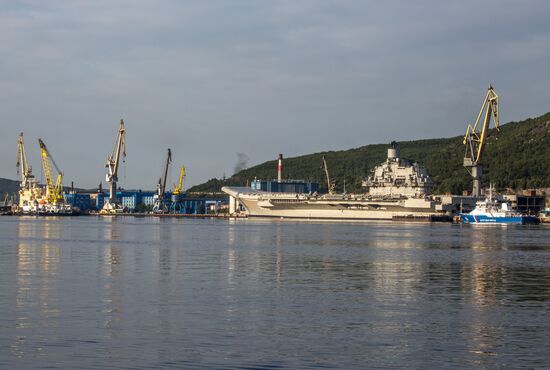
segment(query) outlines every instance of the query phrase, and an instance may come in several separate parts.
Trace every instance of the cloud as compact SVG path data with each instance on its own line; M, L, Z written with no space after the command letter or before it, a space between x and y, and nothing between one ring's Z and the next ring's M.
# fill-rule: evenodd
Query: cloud
M544 61L548 59L550 27L546 20L550 5L544 1L509 2L365 1L288 1L266 2L234 1L97 1L89 2L57 1L4 2L0 7L0 98L4 104L0 116L4 129L0 151L0 177L14 177L15 142L19 131L25 131L30 160L39 168L36 138L44 137L69 180L73 178L78 186L95 186L103 176L103 162L112 145L119 119L126 118L128 138L127 187L144 187L155 182L158 154L170 146L188 168L190 185L233 170L235 151L249 154L251 163L263 162L281 151L287 156L330 149L343 149L375 142L461 134L465 123L477 108L488 83L494 83L503 100L503 122L547 112L549 78ZM535 86L537 94L529 94Z

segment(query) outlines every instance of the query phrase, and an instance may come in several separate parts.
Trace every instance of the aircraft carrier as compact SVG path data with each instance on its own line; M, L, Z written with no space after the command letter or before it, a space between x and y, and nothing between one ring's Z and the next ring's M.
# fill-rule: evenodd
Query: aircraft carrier
M230 196L230 213L234 214L243 213L251 217L266 217L312 219L367 220L385 220L408 219L442 220L450 218L450 208L428 195L433 183L424 167L409 160L400 158L398 148L392 147L388 149L388 155L386 161L375 167L370 176L362 183L369 191L364 194L310 194L269 192L243 187L222 187L223 191ZM282 167L279 163L279 180Z

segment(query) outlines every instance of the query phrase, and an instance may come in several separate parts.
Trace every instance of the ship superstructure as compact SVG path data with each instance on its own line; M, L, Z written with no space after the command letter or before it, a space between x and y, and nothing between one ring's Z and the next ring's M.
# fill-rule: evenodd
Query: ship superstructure
M420 198L428 195L433 185L433 183L426 169L417 163L409 160L400 158L400 153L398 148L393 144L388 150L387 160L380 165L375 167L368 179L361 184L369 189L369 195L375 197L387 197L392 198L409 197Z

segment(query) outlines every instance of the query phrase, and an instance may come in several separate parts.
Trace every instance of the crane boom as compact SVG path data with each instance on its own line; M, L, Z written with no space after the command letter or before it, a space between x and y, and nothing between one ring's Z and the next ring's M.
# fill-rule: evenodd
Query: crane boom
M173 195L178 195L182 193L183 191L183 183L185 175L185 167L183 164L181 167L179 178L178 186L174 188Z
M32 169L27 160L23 137L23 133L21 132L18 139L18 151L16 167L21 171L21 188L25 188L29 183L33 181L34 177L32 174Z
M118 170L120 162L121 156L122 156L124 162L126 156L125 143L125 128L124 121L121 119L115 142L111 153L108 157L105 166L108 170L108 173L106 175L106 180L109 184L109 202L113 204L116 203L116 194L118 178Z
M63 198L62 191L62 185L63 173L59 168L51 155L42 139L38 140L41 152L41 157L42 165L46 183L46 201L50 203L56 203ZM57 172L57 177L54 183L54 180L52 168L52 163L55 168Z
M481 159L483 151L485 146L485 142L490 124L491 117L493 117L495 128L499 131L498 95L495 92L492 86L490 86L481 107L474 125L468 125L467 131L462 144L467 145L467 157L471 158L473 164L477 164ZM483 122L481 124L481 132L478 132L478 127L480 124L480 120L485 110Z
M162 179L159 183L159 196L163 197L166 190L166 185L169 167L170 164L172 160L171 148L168 148L167 153L163 174L163 178Z
M491 118L493 118L495 129L499 132L499 111L498 96L491 85L488 90L479 112L474 125L469 124L462 143L466 146L466 152L464 158L464 165L473 177L473 189L472 194L477 197L481 196L481 181L482 169L481 162L483 154L485 148L486 140L490 126ZM483 122L480 121L483 115Z
M324 156L322 158L322 169L324 169L327 181L327 183L328 193L332 195L333 193L334 195L334 185L331 181L329 174L328 166L326 160Z
M161 177L158 182L157 189L157 194L154 198L153 212L158 212L163 213L168 211L168 207L165 201L165 197L166 185L168 174L169 166L172 160L172 155L171 150L172 149L168 148L167 153L165 164L163 169L163 173Z

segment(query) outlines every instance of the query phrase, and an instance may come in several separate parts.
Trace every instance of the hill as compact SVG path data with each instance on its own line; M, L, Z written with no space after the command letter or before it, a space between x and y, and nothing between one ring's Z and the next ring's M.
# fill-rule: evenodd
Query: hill
M7 179L5 178L0 178L0 195L5 195L3 194L8 193L11 195L19 192L20 186L19 188L20 181ZM89 191L84 189L78 188L73 189L78 192ZM70 190L70 187L64 185L64 189L66 192Z
M12 180L3 178L0 178L0 194L8 193L11 194L18 192L19 188L19 181Z
M501 126L501 130L497 133L495 129L490 130L483 160L484 171L483 180L485 184L492 181L498 189L510 188L519 189L550 187L550 113L536 118L531 118L518 122L511 122ZM331 176L335 180L337 192L342 190L345 181L347 192L362 192L361 181L369 175L373 167L385 160L388 144L376 144L348 150L323 152L284 159L284 177L289 178L319 181L322 190L326 190L326 180L320 167L322 156L326 157ZM465 147L462 143L463 136L458 137L398 142L402 157L416 161L426 167L436 185L434 193L450 192L458 194L465 190L471 190L471 178L462 165L465 151ZM226 185L245 185L256 177L260 179L271 179L276 177L277 161L269 161L244 170L225 180L213 179L189 189L190 192L216 192Z

